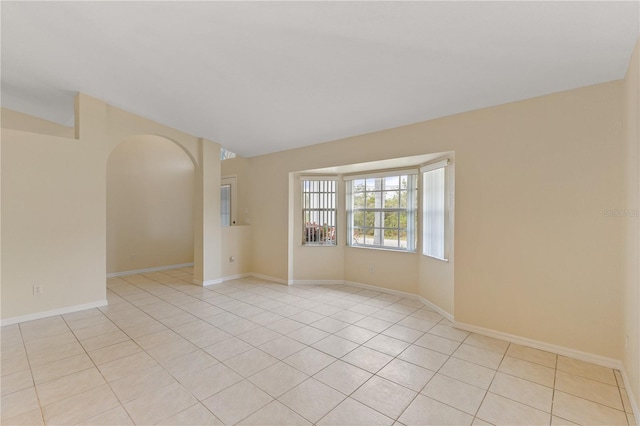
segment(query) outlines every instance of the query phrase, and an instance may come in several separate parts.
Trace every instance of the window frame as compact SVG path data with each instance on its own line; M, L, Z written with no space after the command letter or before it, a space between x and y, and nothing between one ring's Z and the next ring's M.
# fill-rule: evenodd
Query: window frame
M301 214L301 245L309 247L334 247L338 245L338 177L316 176L300 176ZM307 191L307 185L317 186L316 190ZM315 216L313 222L309 221L312 219L311 215ZM315 241L309 241L312 236Z
M388 250L413 253L417 252L417 245L418 229L417 225L418 203L418 171L417 169L378 172L344 177L346 189L347 237L347 245L351 247ZM364 190L356 192L364 195L364 207L355 207L355 196L354 189L356 181L364 181ZM385 194L398 192L398 207L384 207ZM385 238L386 231L397 232L397 246L386 245L387 238ZM385 215L397 213L396 227L385 227ZM384 184L387 178L398 177L398 188L387 188ZM367 207L368 194L373 194L375 202L378 203L377 193L379 195L379 206ZM379 226L366 226L367 213L373 215ZM355 240L354 233L356 229L361 229L365 239L361 242ZM357 213L362 213L363 219L363 226L356 226L355 222ZM366 236L369 230L373 230L374 243L367 243ZM367 189L367 180L376 179L373 189ZM401 236L402 232L406 233L406 247L401 246ZM403 212L406 216L406 227L401 227L401 216ZM405 207L401 207L402 193L406 193ZM406 188L402 188L402 177L406 177Z

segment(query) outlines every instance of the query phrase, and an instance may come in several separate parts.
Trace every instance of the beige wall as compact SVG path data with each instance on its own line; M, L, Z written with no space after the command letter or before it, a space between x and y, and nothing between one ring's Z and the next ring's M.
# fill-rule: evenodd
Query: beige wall
M625 370L630 381L632 395L635 399L636 408L640 406L640 226L638 214L640 206L640 48L640 40L636 45L624 82L623 105L623 133L626 176L625 175L626 186L625 201L618 207L626 213L622 216L611 220L620 220L624 225L624 274L623 307L624 317L623 338L628 338L628 342L622 349L622 359Z
M605 216L604 211L623 202L621 123L622 82L607 83L304 148L296 149L249 159L252 176L256 176L250 195L252 209L252 271L286 281L311 278L296 276L289 262L289 172L440 152L455 151L455 262L453 271L445 265L434 266L417 254L369 251L361 249L344 249L344 279L403 291L418 292L448 311L454 307L456 321L612 358L620 359L622 318L620 308L622 298L621 223ZM369 258L385 264L379 275L367 273ZM455 293L451 285L455 274Z
M193 262L194 164L187 154L177 145L169 140L158 136L142 135L126 139L113 150L107 162L107 273L127 271Z
M4 128L29 132L74 139L75 135L74 127L63 126L57 123L35 117L22 113L4 108L0 108L0 113L1 127Z
M193 159L196 166L196 181L203 190L196 194L194 219L194 236L200 236L200 247L196 241L194 249L201 253L194 272L209 281L221 280L222 274L220 261L221 232L219 224L219 193L220 165L218 144L200 139L109 106L101 101L81 94L76 97L76 139L37 134L37 128L18 130L2 127L2 172L1 277L2 320L14 320L44 313L104 303L106 294L106 192L107 160L112 150L125 139L137 135L158 135L171 140ZM32 296L32 285L43 285L43 295Z
M233 278L247 275L252 272L251 267L251 257L250 253L251 247L251 226L230 226L222 227L221 261L222 275L223 279L233 279Z
M106 105L88 102L82 104L81 114L91 116L94 120L87 121L83 137L77 140L8 129L2 129L2 301L2 319L33 314L73 306L102 302L106 299L105 278L105 263L106 159L104 155L105 136L103 123L106 115ZM32 289L34 285L42 285L43 293L34 297Z

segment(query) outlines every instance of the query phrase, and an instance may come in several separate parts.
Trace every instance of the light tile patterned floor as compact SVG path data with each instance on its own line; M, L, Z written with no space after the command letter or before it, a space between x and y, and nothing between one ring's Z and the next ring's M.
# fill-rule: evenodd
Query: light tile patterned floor
M619 425L636 424L618 371L454 329L451 323L416 300L343 285L290 287L248 277L208 288L191 285L191 267L108 280L108 307L2 327L1 424L186 425L231 424L256 425L316 424L323 425L501 424L552 425L574 424Z

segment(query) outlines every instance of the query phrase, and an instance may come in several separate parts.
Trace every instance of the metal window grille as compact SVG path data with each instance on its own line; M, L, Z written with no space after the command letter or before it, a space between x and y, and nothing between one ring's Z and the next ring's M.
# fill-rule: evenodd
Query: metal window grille
M336 180L302 180L302 204L303 224L302 241L304 245L336 245Z

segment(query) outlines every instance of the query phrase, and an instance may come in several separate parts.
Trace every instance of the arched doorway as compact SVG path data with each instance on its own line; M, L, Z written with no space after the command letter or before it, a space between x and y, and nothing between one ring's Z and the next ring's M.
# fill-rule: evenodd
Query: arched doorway
M113 149L107 161L107 245L106 249L107 273L110 274L192 263L194 258L194 189L195 167L193 160L182 147L167 138L151 135L138 135L127 138Z

